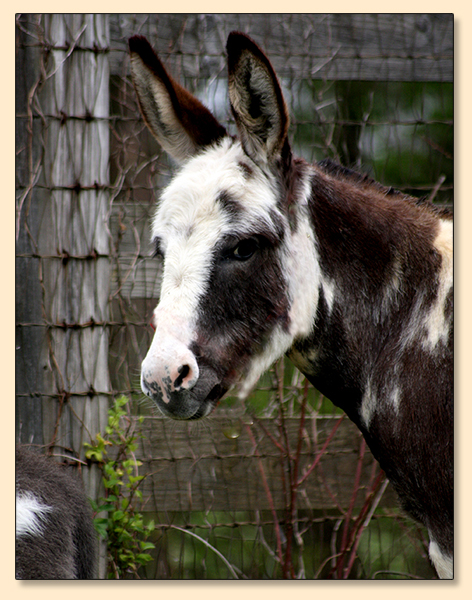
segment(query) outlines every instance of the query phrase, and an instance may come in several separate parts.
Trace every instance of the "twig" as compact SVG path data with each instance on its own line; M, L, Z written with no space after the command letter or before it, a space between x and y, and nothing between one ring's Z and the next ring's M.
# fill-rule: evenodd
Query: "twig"
M380 471L373 485L371 492L367 498L351 530L350 540L338 555L339 557L337 562L331 571L330 575L339 570L340 565L344 559L345 555L350 551L354 544L359 531L366 519L365 515L370 513L369 509L371 508L379 488L385 480L385 472ZM342 578L347 578L349 573L346 568ZM351 561L351 568L354 561Z
M389 480L385 478L380 488L376 494L374 498L369 512L364 520L361 525L356 536L349 561L345 571L345 578L347 578L348 573L350 573L355 559L357 554L357 550L359 545L362 534L365 529L369 524L374 513L388 485Z
M263 485L273 517L276 537L277 549L277 553L279 561L282 565L283 560L282 553L282 545L279 525L276 511L268 483L257 448L256 442L252 432L250 426L246 425L246 429L254 447L254 453L258 460L258 466L261 476Z
M437 194L440 189L441 185L443 184L446 179L445 175L441 175L438 180L428 197L428 201L431 202L433 201Z
M292 556L292 540L294 536L294 520L296 509L296 505L298 490L298 472L302 447L303 433L305 425L305 419L308 394L308 380L305 380L304 391L302 399L300 420L298 434L297 447L290 475L290 503L287 512L287 521L286 530L287 544L284 571L286 577L290 568L292 578L295 578ZM291 462L290 455L287 459Z
M299 487L307 478L316 467L326 450L329 444L333 438L342 421L343 421L345 417L344 413L339 419L333 428L330 434L325 442L323 446L317 455L315 460L303 476L298 482Z
M346 514L344 518L344 524L341 545L341 555L338 561L337 569L338 571L338 578L345 578L343 575L343 567L344 557L347 551L346 544L350 530L349 526L357 495L359 489L362 470L362 466L365 453L366 445L365 439L362 438L357 465L353 490L350 503Z
M203 538L190 531L175 525L170 525L169 528L177 530L181 532L189 535L199 540L200 541L211 550L224 562L234 579L239 579L239 578L235 571L233 567L225 557L213 546Z

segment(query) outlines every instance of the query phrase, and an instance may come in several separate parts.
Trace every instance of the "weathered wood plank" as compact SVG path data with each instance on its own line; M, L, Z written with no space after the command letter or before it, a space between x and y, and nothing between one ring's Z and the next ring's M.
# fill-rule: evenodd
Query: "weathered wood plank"
M110 229L113 241L115 240L116 259L111 275L111 289L112 295L118 293L125 298L159 298L161 276L161 261L151 256L153 250L150 238L150 229L151 215L155 208L138 202L122 203L116 202L111 206L110 221Z
M44 34L50 48L45 61L45 79L40 99L47 123L43 167L42 221L38 237L38 252L42 255L41 268L45 321L59 326L47 330L47 344L43 350L44 378L47 391L42 403L44 443L60 448L62 454L72 452L74 456L84 459L84 442L89 441L106 425L110 384L108 372L108 329L102 324L108 321L110 277L108 224L109 146L109 77L108 54L96 50L109 48L107 16L94 14L52 14L44 16ZM101 473L95 464L82 470L87 496L96 499L103 494ZM99 572L102 577L105 571L105 547L100 543Z
M41 363L41 349L44 343L44 331L39 327L22 328L18 323L40 323L42 316L42 291L38 275L39 269L39 261L37 257L17 256L15 262L15 291L16 337L15 341L16 357L15 363L16 375L15 381L16 393L16 442L42 444L42 422L41 405L35 396L43 387ZM33 184L36 174L31 165L37 165L41 152L39 124L31 118L27 120L17 117L15 130L16 154L15 174L17 186L16 199L16 242L18 255L34 253L34 242L37 238L40 224L40 204ZM28 29L34 26L34 15L23 15L17 17L21 25L17 30L15 93L16 113L22 115L28 114L28 93L39 79L40 49L29 44Z
M132 35L139 33L148 36L172 71L183 78L209 78L226 75L224 46L229 32L236 29L252 35L266 50L280 78L301 78L351 80L396 81L453 81L453 14L353 14L196 14L138 15L123 14L111 16L112 39L116 40L116 49L125 52L127 39ZM119 51L111 55L111 72L123 74L123 57Z
M97 47L108 47L107 20L99 15L46 15L44 25L46 38L51 45L46 78L41 97L45 114L54 116L48 123L43 171L45 192L42 201L42 224L39 234L38 245L42 256L62 255L64 259L42 258L42 277L44 292L45 321L70 326L52 330L45 360L50 392L66 395L69 399L58 421L56 400L45 400L50 405L45 412L44 435L47 444L56 437L56 443L72 448L83 457L82 444L89 432L93 437L106 420L107 398L99 394L109 392L107 363L108 335L105 327L79 327L92 320L99 323L107 321L109 286L109 240L107 224L108 193L100 188L108 185L109 135L106 119L109 115L108 81L109 77L107 55L93 51ZM82 45L82 50L67 52L67 46ZM75 416L82 427L70 427Z
M276 510L287 507L282 474L289 477L283 454L264 431L269 432L276 440L281 436L276 420L268 419L248 425L236 423L240 436L230 439L224 435L228 420L214 415L209 422L201 425L170 422L161 418L146 418L137 458L143 462L140 473L147 475L141 487L148 511L171 510L181 511L194 510L269 510L272 502ZM362 438L361 434L352 423L344 419L318 465L299 488L298 508L326 509L345 508L351 503ZM316 450L322 447L338 420L331 418L307 419L303 432L299 468L300 477L309 469L316 455ZM362 462L362 474L355 504L358 509L364 502L370 486L375 461L367 449ZM298 441L299 419L286 419L285 425L293 455ZM380 506L396 506L396 498L389 485ZM271 501L266 489L270 489Z

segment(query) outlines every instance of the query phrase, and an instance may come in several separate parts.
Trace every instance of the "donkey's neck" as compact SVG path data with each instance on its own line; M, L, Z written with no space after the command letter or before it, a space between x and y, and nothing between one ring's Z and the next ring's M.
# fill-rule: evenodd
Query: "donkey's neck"
M363 179L348 171L336 173L315 166L309 202L309 217L314 236L320 271L319 299L315 322L311 335L295 343L288 355L318 389L344 410L359 426L365 424L362 406L373 377L393 378L390 372L377 373L379 358L390 346L393 360L394 349L402 347L402 338L411 327L412 319L422 310L427 310L436 295L437 279L441 258L434 250L434 242L438 234L439 220L429 208L419 206L411 199Z

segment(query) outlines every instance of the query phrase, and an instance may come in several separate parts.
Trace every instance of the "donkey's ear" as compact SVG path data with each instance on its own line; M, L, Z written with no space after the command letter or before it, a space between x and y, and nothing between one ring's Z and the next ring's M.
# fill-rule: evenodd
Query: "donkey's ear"
M179 163L183 163L200 149L211 144L226 135L226 131L203 104L168 75L164 67L147 40L141 36L133 36L129 41L132 77L143 117L151 132L165 150Z
M227 42L229 87L229 95L232 109L244 149L255 161L271 162L281 155L284 145L288 145L287 134L289 123L289 118L287 109L277 77L271 63L259 47L247 35L237 32L231 32Z

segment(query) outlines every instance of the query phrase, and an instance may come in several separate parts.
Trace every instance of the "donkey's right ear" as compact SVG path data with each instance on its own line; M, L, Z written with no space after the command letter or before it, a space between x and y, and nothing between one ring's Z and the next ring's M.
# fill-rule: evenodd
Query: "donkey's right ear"
M229 98L243 147L246 152L255 162L270 163L277 159L289 150L287 135L289 120L287 107L275 72L268 58L252 39L240 32L230 32L227 43Z
M135 36L129 39L132 78L137 95L141 112L146 123L151 132L165 150L179 163L183 163L201 149L215 142L226 135L225 128L219 124L212 114L202 103L170 77L145 37Z

